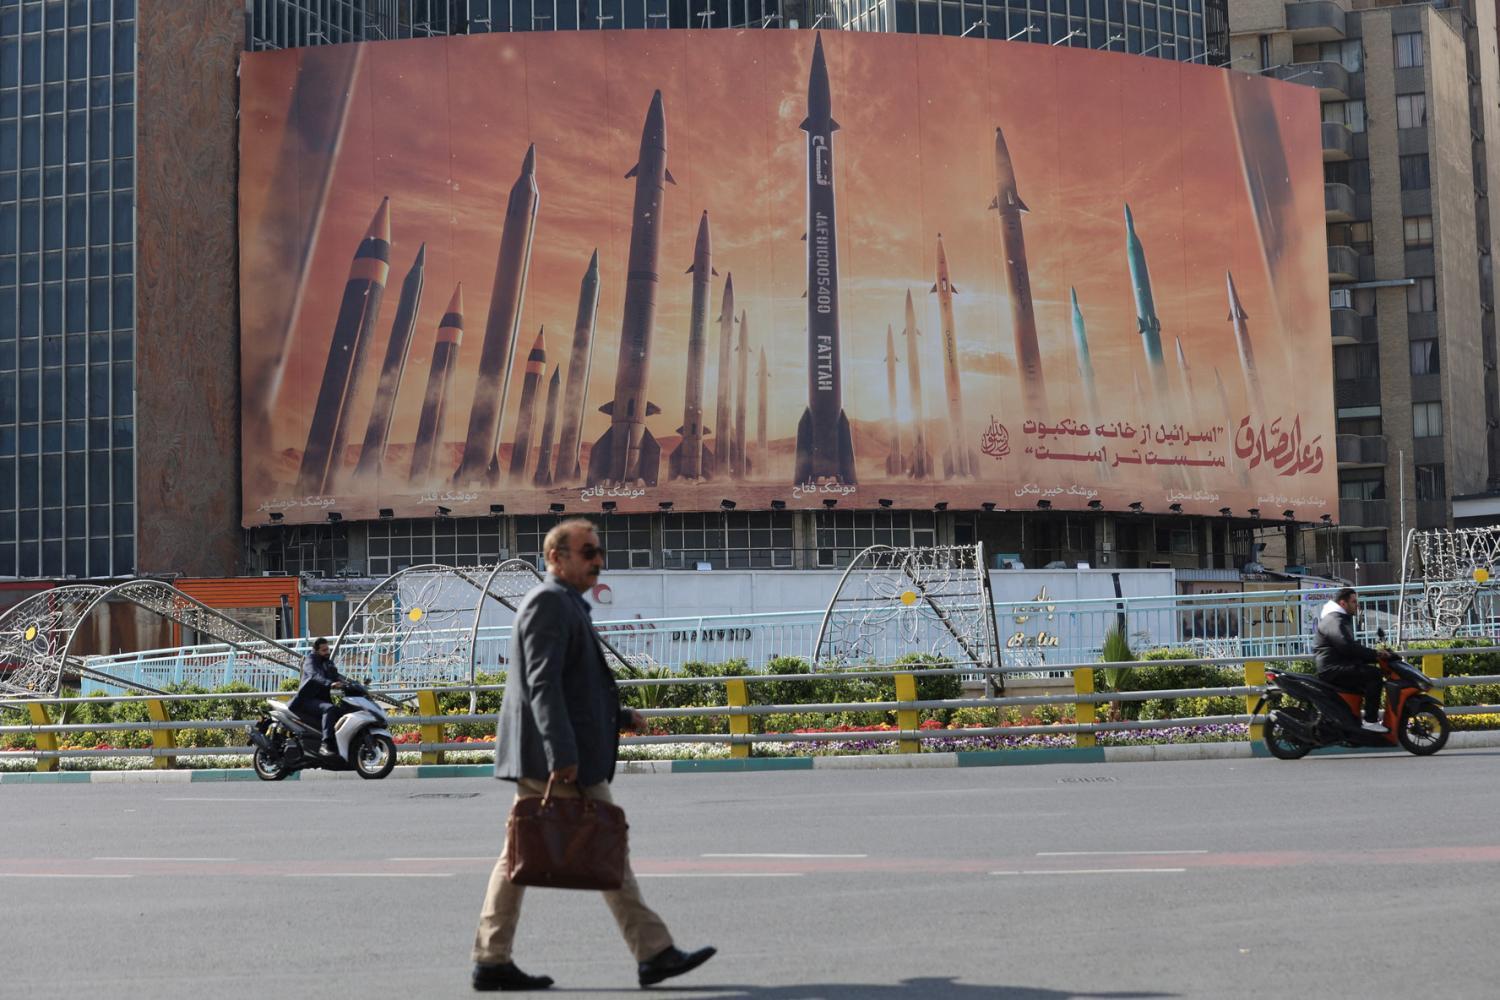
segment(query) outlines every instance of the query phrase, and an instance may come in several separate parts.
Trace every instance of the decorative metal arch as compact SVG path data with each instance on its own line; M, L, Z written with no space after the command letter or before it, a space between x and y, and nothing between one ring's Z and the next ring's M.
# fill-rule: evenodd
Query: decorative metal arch
M1403 550L1401 588L1394 641L1399 646L1404 638L1451 638L1465 623L1481 588L1500 568L1500 528L1444 529L1409 530ZM1408 600L1407 592L1410 585L1418 582L1422 585L1421 598Z
M332 653L337 657L351 632L364 636L354 652L346 655L340 672L353 675L365 670L379 673L378 683L395 685L436 681L462 681L471 665L474 625L484 593L475 604L459 600L458 593L467 594L475 576L485 568L459 568L437 564L420 564L393 573L365 595L342 626L333 644Z
M992 593L982 544L967 546L895 547L877 544L862 551L845 570L823 616L813 653L814 663L839 662L848 658L876 655L878 641L894 630L898 640L914 647L922 643L922 651L942 654L946 647L964 661L981 668L997 669L1001 662ZM986 675L986 689L1003 688L1003 679L990 683L997 675Z
M79 584L49 589L32 595L0 613L0 663L8 664L8 670L0 674L0 692L23 696L54 696L59 689L62 671L75 629L93 607L97 597L108 588L98 585Z

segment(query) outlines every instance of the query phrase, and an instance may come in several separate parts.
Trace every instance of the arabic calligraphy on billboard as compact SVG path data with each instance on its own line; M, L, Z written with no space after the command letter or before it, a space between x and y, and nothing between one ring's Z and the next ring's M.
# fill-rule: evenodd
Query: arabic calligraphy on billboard
M849 33L679 31L500 34L247 54L242 71L241 235L244 522L395 516L596 510L716 509L726 497L743 509L877 506L1099 507L1213 513L1259 507L1309 520L1337 511L1318 98L1314 90L1240 73L1105 52L981 40Z

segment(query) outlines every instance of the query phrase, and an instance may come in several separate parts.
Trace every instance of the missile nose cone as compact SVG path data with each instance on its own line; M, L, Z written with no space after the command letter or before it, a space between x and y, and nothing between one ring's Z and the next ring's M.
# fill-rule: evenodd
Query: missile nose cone
M829 77L821 40L821 32L816 36L814 52L809 74L808 100L809 104L809 119L816 113L826 113L831 105Z
M1127 228L1127 232L1130 237L1135 237L1135 233L1132 210L1127 202L1124 206L1124 216Z
M598 258L598 250L596 247L593 251L587 271L591 273L597 275L599 267Z
M545 326L540 328L531 350L531 360L545 360L545 341L544 336Z
M373 217L365 238L381 240L387 243L391 240L390 205L390 196L384 196Z
M1009 158L1008 147L1001 127L997 126L995 129L995 147L997 155L1003 156L1008 162Z
M707 210L704 210L701 216L696 239L696 252L701 253L707 253L710 248L710 238L709 219Z
M521 172L523 177L534 175L535 171L536 157L536 148L535 143L531 143L524 157Z
M1072 309L1075 312L1080 311L1075 287L1070 287L1070 301Z
M1242 320L1248 318L1237 293L1237 289L1234 283L1231 272L1226 271L1227 290L1230 306L1230 320L1238 319Z
M461 316L464 308L463 304L462 283L460 282L456 286L449 303L445 312Z

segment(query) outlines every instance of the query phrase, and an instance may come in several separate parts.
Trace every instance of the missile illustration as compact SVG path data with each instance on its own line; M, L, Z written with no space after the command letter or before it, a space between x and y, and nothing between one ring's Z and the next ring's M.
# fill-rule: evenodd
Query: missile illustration
M1259 419L1265 412L1263 396L1247 323L1248 315L1241 304L1231 272L1225 271L1230 310L1228 319L1232 322L1241 367L1249 398L1255 410L1255 419Z
M1077 297L1076 289L1070 288L1071 315L1077 364L1091 418L1097 420L1098 400L1085 323Z
M578 481L581 477L579 458L582 422L585 414L587 387L591 364L593 339L596 326L600 284L599 275L598 252L596 248L581 283L579 299L562 408L562 428L557 447L553 482Z
M735 304L732 273L727 273L721 297L721 310L718 319L720 329L719 340L719 356L717 372L717 392L716 425L717 429L716 448L718 467L727 472L733 465L733 448L731 424L731 368L733 345L733 330L735 319Z
M1188 411L1190 430L1196 432L1200 426L1196 399L1192 384L1191 371L1182 342L1181 337L1174 337L1175 352L1181 386L1182 398L1186 401L1185 405ZM1192 467L1181 467L1189 484L1196 487L1202 481L1198 470Z
M547 486L553 482L553 446L557 423L560 381L560 365L555 367L548 387L543 425L537 463L533 479L534 485Z
M701 216L696 239L693 262L686 273L693 275L683 423L678 429L681 439L669 461L669 478L699 479L712 472L713 455L704 445L703 407L702 403L704 370L706 354L706 330L711 278L718 273L713 270L708 212L704 211Z
M765 351L763 347L759 349L759 355L757 375L758 393L757 430L757 448L755 456L755 466L760 470L762 477L767 473L768 449L768 374Z
M886 462L886 472L891 475L897 475L903 472L905 467L902 451L896 377L897 360L895 351L893 328L888 323L887 336L887 351L885 360L887 375L888 398L891 417L891 447Z
M1001 248L1016 356L1025 404L1032 419L1041 419L1047 412L1047 397L1041 359L1021 215L1030 211L1019 197L1015 172L1002 129L995 129L995 164L997 192L989 207L999 215Z
M957 351L956 329L953 308L953 295L959 290L951 283L948 263L941 234L938 234L936 264L937 268L936 281L931 289L939 298L945 381L949 418L948 445L945 457L945 476L973 476L977 471L977 457L967 443Z
M425 261L425 243L423 243L402 285L398 306L382 366L375 397L356 469L356 476L379 475L395 406L410 348L424 283Z
M1215 386L1225 430L1232 432L1236 425L1229 397L1219 369L1215 365L1214 370ZM1240 485L1249 485L1249 473L1244 463L1237 463Z
M734 432L736 465L732 472L733 477L739 479L747 478L751 466L746 444L746 418L748 394L748 351L747 340L748 324L747 311L741 310L739 337L737 349L737 385L735 399L735 428Z
M807 275L808 405L798 423L794 480L799 484L826 478L850 485L857 483L851 429L842 405L836 208L833 133L840 127L831 114L831 89L820 34L816 39L808 83L807 116L799 127L807 133Z
M453 481L461 485L479 483L492 485L499 479L498 454L528 275L539 202L535 175L536 151L534 143L527 148L520 173L508 196L496 268L463 455Z
M529 456L535 406L537 394L546 366L546 356L543 326L539 331L527 359L523 379L523 386L518 411L517 429L510 456L509 475L515 482L524 479Z
M388 275L391 237L389 197L383 199L354 255L331 340L306 445L302 455L297 488L303 494L323 494L340 469L357 378L375 326Z
M912 297L908 289L905 306L905 330L911 415L914 430L912 455L908 465L908 473L913 478L921 479L929 477L933 471L931 455L927 447L925 433L925 416L922 395L919 352L917 342L920 332L917 327Z
M1137 316L1137 321L1153 390L1158 400L1170 400L1160 336L1161 324L1155 309L1150 276L1143 246L1136 232L1132 213L1128 203L1124 210L1126 226L1126 249Z
M654 92L644 123L637 164L625 175L636 180L624 307L614 398L599 409L612 418L610 427L590 451L588 484L644 482L648 486L657 485L661 448L645 425L645 418L661 410L647 399L651 339L654 331L660 243L660 224L666 183L676 183L667 167L666 130L661 91Z
M413 450L409 481L419 484L430 476L434 454L444 439L447 406L463 332L463 309L462 286L460 282L456 287L440 323L433 349L424 399Z

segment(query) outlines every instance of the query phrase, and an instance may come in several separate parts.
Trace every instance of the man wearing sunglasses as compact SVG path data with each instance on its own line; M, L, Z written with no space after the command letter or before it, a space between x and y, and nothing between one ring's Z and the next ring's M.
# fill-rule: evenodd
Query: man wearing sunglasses
M517 797L541 797L552 779L554 795L577 795L609 802L621 729L639 731L646 725L638 712L622 707L614 678L604 659L583 594L596 584L605 559L599 538L591 521L575 517L553 527L542 542L547 578L530 591L517 608L510 664L497 730L496 777L517 782ZM553 985L552 977L525 974L512 961L512 947L524 890L507 879L507 859L503 851L491 876L475 939L472 984L475 990L541 990ZM644 903L627 859L623 887L603 894L638 964L638 982L643 988L692 970L716 954L711 946L689 953L678 950L661 918Z

